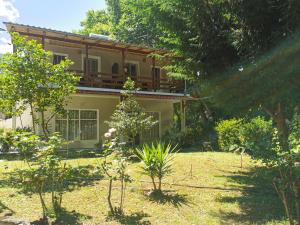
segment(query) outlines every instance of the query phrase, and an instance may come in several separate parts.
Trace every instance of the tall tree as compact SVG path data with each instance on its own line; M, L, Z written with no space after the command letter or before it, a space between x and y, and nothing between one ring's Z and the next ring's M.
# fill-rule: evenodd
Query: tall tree
M111 25L110 17L106 10L90 10L86 13L86 17L80 24L82 28L81 28L78 32L82 34L88 35L91 33L93 33L105 35L110 35L111 33L112 23Z
M21 116L25 109L30 108L33 124L33 129L35 132L35 124L41 125L44 134L47 139L48 135L48 124L55 115L64 112L64 108L68 102L70 95L76 91L75 86L79 77L73 73L68 71L69 67L72 63L69 59L63 60L59 64L53 65L52 60L52 53L44 50L42 45L38 44L36 40L29 40L16 33L11 33L12 40L15 50L13 53L4 54L0 59L0 69L2 73L0 77L0 99L1 111L6 114Z

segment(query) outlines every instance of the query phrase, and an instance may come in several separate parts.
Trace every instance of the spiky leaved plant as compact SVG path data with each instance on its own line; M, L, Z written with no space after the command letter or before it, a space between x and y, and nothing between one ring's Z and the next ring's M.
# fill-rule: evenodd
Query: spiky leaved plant
M174 158L175 154L171 154L175 152L176 146L172 148L171 144L158 143L154 144L150 144L152 145L146 144L143 145L142 149L137 149L136 152L137 157L143 162L143 166L142 166L144 174L149 175L153 183L154 191L158 191L161 192L161 187L162 179L168 175L172 170L172 165ZM155 179L158 179L158 187L157 187Z

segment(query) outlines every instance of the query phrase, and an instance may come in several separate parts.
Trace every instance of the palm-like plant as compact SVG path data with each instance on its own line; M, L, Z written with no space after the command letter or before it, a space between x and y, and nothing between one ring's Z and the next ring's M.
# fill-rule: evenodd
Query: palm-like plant
M172 148L171 144L166 145L163 143L151 144L151 145L145 144L142 149L137 149L136 154L139 159L143 162L143 170L146 175L150 176L151 179L153 184L154 190L155 191L161 191L161 185L162 179L172 171L171 167L175 155L171 153L175 153L176 146ZM156 177L158 180L158 188L155 181Z

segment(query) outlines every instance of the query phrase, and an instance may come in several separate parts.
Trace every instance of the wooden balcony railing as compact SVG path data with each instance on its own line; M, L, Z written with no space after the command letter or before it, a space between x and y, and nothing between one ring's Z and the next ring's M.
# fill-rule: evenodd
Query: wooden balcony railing
M107 88L118 89L122 89L126 78L121 75L115 74L110 74L101 72L97 73L91 73L87 75L81 70L71 70L78 74L81 78L79 82L79 86L90 87ZM155 79L149 76L138 76L134 78L130 77L136 82L136 87L143 91L154 91L161 92L180 93L184 93L185 87L184 81L180 80L173 80L165 78Z

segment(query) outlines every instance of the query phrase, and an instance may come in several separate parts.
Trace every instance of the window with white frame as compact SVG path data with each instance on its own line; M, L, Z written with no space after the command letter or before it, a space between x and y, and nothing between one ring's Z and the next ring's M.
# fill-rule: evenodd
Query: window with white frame
M67 55L62 54L58 54L57 53L53 54L53 63L54 65L58 64L62 61L66 59Z
M125 65L125 75L127 75L133 78L136 78L138 74L138 63L132 62L126 62Z
M64 116L60 116L56 117L55 124L55 131L60 133L65 140L97 140L98 138L98 114L97 110L68 110L66 114Z
M89 74L93 76L97 76L99 71L100 71L99 64L99 59L97 58L88 58L88 68ZM87 68L86 65L86 57L84 57L83 64L83 69L85 73Z
M146 112L149 116L151 115L156 122L157 120L157 123L150 129L143 132L142 131L141 138L143 142L148 142L156 140L160 138L160 116L159 112Z

